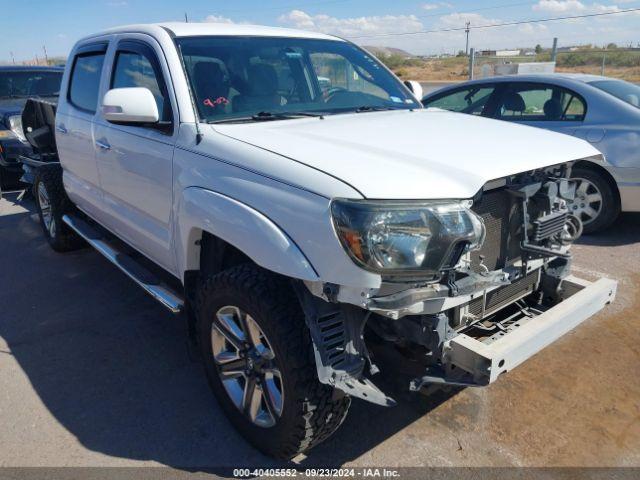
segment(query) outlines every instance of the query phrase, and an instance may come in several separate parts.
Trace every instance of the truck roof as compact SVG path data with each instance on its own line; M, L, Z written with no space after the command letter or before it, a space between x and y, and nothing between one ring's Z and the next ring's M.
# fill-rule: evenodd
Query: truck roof
M172 22L164 22L152 24L138 24L116 27L90 35L87 39L98 36L117 33L137 33L158 34L162 31L168 31L176 37L209 36L255 36L278 37L309 38L331 40L342 40L340 38L316 32L276 27L242 24L200 22L202 23Z

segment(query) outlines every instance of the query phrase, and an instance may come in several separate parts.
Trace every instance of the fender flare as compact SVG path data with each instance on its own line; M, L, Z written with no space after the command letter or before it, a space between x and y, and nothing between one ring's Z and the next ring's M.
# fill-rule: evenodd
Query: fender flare
M276 224L261 212L233 198L214 191L198 187L189 187L182 191L176 214L176 264L183 277L186 271L200 269L200 252L199 243L203 230L223 240L238 249L258 265L268 270L293 278L312 281L319 281L319 275L295 242Z

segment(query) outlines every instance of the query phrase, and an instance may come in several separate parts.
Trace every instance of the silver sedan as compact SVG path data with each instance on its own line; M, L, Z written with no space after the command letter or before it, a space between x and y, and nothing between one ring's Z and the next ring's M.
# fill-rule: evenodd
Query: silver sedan
M590 142L605 155L605 162L595 159L577 162L571 174L577 183L577 198L570 206L583 221L585 232L594 232L610 226L621 211L640 211L640 87L624 81L601 76L557 73L550 74L501 76L460 83L433 92L422 98L425 107L433 107L530 125L580 137Z

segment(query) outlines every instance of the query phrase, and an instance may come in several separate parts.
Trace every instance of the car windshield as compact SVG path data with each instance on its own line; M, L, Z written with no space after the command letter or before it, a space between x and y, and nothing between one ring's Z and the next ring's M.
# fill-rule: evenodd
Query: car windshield
M640 87L628 82L620 80L604 80L598 81L590 82L591 85L612 95L639 109L640 107Z
M408 109L421 107L400 82L370 54L347 42L321 39L257 37L189 37L176 40L182 56L200 118L208 122L227 121L250 121L289 118L312 113L332 114L357 110L363 112L384 109Z
M17 71L0 71L0 98L14 98L36 96L58 96L63 72L51 71L19 70Z

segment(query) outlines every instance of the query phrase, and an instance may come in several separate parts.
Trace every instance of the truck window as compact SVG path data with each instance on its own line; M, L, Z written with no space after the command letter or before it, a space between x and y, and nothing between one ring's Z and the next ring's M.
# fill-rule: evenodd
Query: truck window
M71 76L68 98L71 104L82 110L95 113L97 107L101 73L105 55L104 52L91 53L78 55L75 59Z
M321 39L248 36L179 37L176 42L184 63L200 118L208 122L245 120L261 112L322 112L326 114L346 113L364 107L391 109L410 109L416 107L416 102L403 85L372 56L348 42Z
M171 110L166 88L157 64L157 59L148 53L121 50L116 54L115 64L112 75L111 88L119 88L142 87L149 89L153 94L157 104L160 121L171 121Z
M385 100L389 98L387 92L375 83L373 76L365 70L354 65L343 56L339 54L322 52L315 52L310 54L310 59L319 84L320 88L324 95L328 95L332 89L338 89L361 92L375 96Z

